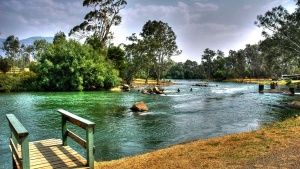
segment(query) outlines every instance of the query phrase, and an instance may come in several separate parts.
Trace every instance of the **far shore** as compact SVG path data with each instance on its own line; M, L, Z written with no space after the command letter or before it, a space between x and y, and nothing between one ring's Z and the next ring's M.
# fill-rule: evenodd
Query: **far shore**
M96 168L106 169L107 168L127 169L154 168L152 169L161 168L222 168L266 168L270 167L277 168L295 168L292 166L298 166L300 154L300 141L299 137L300 131L300 118L290 118L282 122L275 123L257 130L208 139L199 140L180 144L157 150L143 154L111 161L95 162Z
M284 80L274 80L266 78L264 80L263 78L259 79L241 78L236 78L232 79L227 79L219 82L234 82L239 83L256 84L261 84L268 85L274 82L275 83L276 83L279 85L286 85L286 81ZM137 86L142 85L140 86L147 85L157 85L157 81L152 79L148 80L148 83L145 83L145 79L137 78L132 83L133 86ZM158 85L171 85L173 84L172 80L161 80ZM300 83L300 80L294 80L293 79L292 84L296 83ZM204 80L207 81L209 80ZM191 80L193 80L192 78Z

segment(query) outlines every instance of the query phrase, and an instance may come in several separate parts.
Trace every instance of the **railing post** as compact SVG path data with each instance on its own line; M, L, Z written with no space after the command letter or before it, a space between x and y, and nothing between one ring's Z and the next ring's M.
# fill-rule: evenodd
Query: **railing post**
M22 159L23 161L23 169L30 169L29 154L29 145L28 136L24 136L26 137L22 137L21 144Z
M11 137L13 142L16 147L17 149L18 147L17 140L13 133L12 132L11 130ZM12 152L12 157L13 169L17 169L16 161L14 159L14 155Z
M67 132L67 119L66 118L62 113L61 117L62 115L62 140L63 146L67 146L68 145L67 140L67 135L68 137Z
M87 148L87 163L90 168L90 169L94 169L94 136L93 138L94 131L94 127L92 126L87 126L86 130L86 134Z

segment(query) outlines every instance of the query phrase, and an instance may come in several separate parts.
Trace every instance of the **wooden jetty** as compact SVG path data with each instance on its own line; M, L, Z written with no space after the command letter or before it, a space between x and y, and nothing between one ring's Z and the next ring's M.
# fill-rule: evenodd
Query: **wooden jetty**
M10 144L10 148L12 153L13 163L13 168L29 169L42 168L79 168L94 169L94 157L95 149L93 136L94 132L95 123L75 115L71 113L61 109L57 111L62 115L62 139L51 139L29 142L29 133L21 123L16 117L15 115L11 114L6 115L9 125L11 131ZM86 149L87 153L86 159L84 158L69 146L67 140L68 136L74 140ZM82 139L67 128L67 122L72 123L86 130L86 140Z

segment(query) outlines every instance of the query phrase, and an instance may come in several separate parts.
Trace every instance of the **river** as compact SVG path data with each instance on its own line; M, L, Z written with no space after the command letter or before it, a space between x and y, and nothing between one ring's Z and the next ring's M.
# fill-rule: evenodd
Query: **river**
M297 109L289 108L280 103L295 100L300 100L300 96L296 95L295 96L269 93L258 94L258 84L245 84L231 83L209 82L209 87L198 87L192 86L200 81L173 80L177 83L171 86L164 87L166 95L150 95L138 93L136 88L128 92L114 92L106 91L84 92L32 92L10 93L0 93L0 116L1 120L0 127L0 168L11 168L11 154L8 145L9 129L5 114L12 113L18 118L29 132L29 141L51 138L61 138L61 119L57 109L64 109L96 123L96 131L94 137L96 149L95 159L98 161L117 159L143 153L176 144L193 140L216 137L230 134L254 130L265 124L283 120L297 113ZM144 101L150 110L148 112L134 113L129 109L134 102ZM70 144L83 155L85 153L79 145L71 141ZM72 127L79 135L83 135L82 129L76 127ZM176 91L180 88L180 92Z

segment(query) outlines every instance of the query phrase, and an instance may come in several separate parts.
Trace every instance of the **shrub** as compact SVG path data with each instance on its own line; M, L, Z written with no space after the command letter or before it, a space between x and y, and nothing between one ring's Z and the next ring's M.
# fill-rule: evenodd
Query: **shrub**
M287 78L286 80L285 78L286 85L288 85L288 86L292 84L292 79Z
M23 72L20 74L20 78L22 90L28 91L32 91L37 90L37 81L36 83L37 78L36 73L35 73L31 71L29 72Z
M4 76L0 76L0 91L5 92L16 91L20 90L21 86L21 81L18 75L2 75Z

